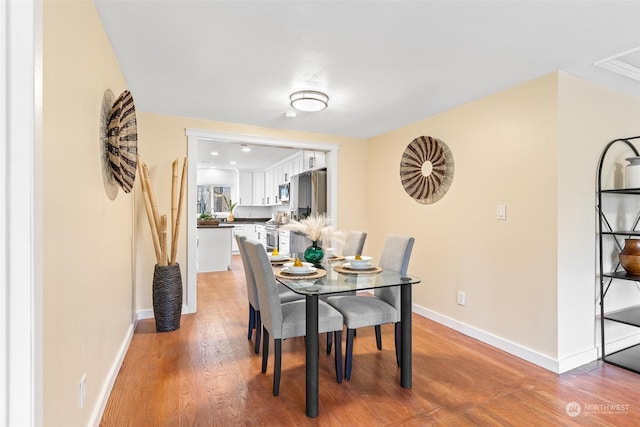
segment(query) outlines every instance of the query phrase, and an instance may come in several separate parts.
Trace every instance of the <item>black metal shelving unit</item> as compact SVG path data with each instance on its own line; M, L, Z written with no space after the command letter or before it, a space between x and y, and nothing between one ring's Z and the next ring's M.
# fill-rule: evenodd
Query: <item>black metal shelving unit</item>
M636 216L631 229L627 230L616 230L606 216L602 207L602 201L603 195L629 195L640 196L640 188L632 189L602 189L602 170L609 149L614 145L625 144L634 156L640 156L639 152L632 141L640 142L640 136L617 139L608 143L602 153L598 164L597 177L597 199L599 254L601 339L602 357L603 361L640 374L640 343L625 348L608 354L606 350L605 327L606 320L620 323L640 328L640 305L628 307L622 310L609 313L605 313L605 300L607 292L614 283L627 284L631 281L640 283L640 275L632 275L623 270L619 262L613 271L604 271L603 252L603 240L605 236L612 237L619 251L623 251L618 236L626 238L633 237L640 237L640 211Z

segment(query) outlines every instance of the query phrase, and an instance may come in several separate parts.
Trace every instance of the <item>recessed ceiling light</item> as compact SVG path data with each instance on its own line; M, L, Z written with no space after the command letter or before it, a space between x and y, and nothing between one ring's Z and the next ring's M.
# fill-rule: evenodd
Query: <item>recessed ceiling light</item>
M219 154L219 152L214 151L210 153L212 156L218 156Z
M242 151L245 152L249 152L251 151L251 147L250 149L247 145L242 145Z
M234 165L238 164L237 163L236 161L230 161L229 164Z
M287 118L293 119L291 118L296 118L297 114L293 111L288 111L284 113L284 116Z
M328 105L329 97L325 94L321 92L308 90L309 91L301 91L295 92L290 95L290 106L298 110L308 112L314 112L324 110Z

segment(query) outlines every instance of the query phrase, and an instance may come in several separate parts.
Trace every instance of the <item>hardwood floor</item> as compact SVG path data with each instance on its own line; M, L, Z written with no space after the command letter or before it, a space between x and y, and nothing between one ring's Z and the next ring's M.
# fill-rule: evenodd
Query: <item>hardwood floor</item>
M640 376L598 361L561 375L554 374L419 316L413 315L413 388L408 390L399 386L399 369L395 362L392 325L383 326L383 351L376 350L373 328L360 329L355 340L352 380L337 384L332 355L326 355L324 338L320 345L320 415L314 420L305 416L305 358L303 338L283 341L282 376L279 397L272 396L273 357L270 353L268 372L261 375L261 356L253 353L253 341L247 340L248 307L242 265L236 255L231 272L201 274L198 279L198 313L182 316L180 330L157 334L153 320L144 320L139 323L105 410L100 426L214 426L261 425L383 426L387 425L432 426L631 426L640 424ZM567 407L575 410L569 415Z

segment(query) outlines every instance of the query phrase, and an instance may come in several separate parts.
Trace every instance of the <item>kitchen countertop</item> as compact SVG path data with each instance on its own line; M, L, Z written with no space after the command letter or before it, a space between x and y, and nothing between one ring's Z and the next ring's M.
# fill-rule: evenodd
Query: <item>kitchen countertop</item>
M197 228L233 228L233 223L220 223L215 225L207 224L202 224L204 225L199 224L198 223Z

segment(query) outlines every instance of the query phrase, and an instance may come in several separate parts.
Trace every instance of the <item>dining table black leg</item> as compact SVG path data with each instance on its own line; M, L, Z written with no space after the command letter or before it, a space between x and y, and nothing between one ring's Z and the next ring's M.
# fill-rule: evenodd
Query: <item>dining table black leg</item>
M319 399L318 394L318 364L319 352L318 329L318 294L308 294L306 297L306 415L312 419L318 416Z
M400 356L401 362L401 386L404 388L412 388L412 288L411 284L406 284L401 286L401 352Z

